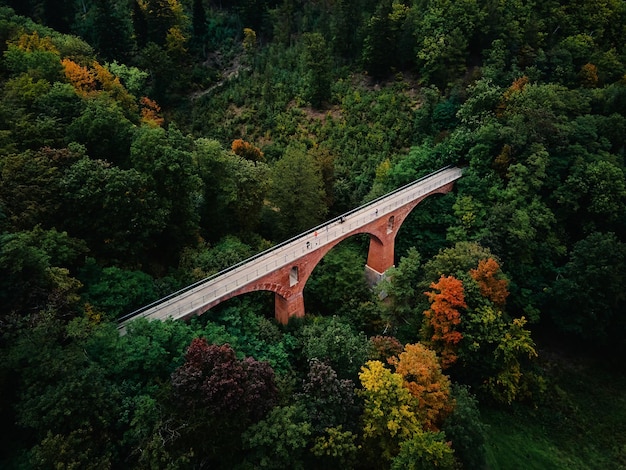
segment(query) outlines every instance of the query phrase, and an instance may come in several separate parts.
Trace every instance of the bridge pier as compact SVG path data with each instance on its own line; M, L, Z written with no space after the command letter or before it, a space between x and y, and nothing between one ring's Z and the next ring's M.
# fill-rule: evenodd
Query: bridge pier
M366 266L371 270L381 275L388 269L394 266L394 256L395 232L381 238L372 236L370 237L370 241Z
M290 317L303 317L305 314L304 300L302 290L286 298L275 292L275 317L278 322L282 324L288 324Z

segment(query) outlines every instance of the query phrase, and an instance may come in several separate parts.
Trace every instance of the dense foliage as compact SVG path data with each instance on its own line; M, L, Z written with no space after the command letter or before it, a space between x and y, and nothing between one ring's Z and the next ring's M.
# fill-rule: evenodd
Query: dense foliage
M551 383L552 366L542 358L541 347L574 345L609 362L626 354L626 7L624 1L416 0L237 0L225 3L203 0L4 0L0 6L0 423L5 439L0 446L2 468L481 468L487 459L479 403L492 414L556 408L555 422L576 407L556 404L566 392ZM209 276L283 240L450 163L465 169L453 192L424 200L402 225L396 240L396 265L373 292L363 277L367 240L359 236L341 243L316 267L305 291L307 317L280 326L272 318L272 299L261 292L230 300L191 322L132 322L121 337L116 328L117 318L176 289ZM615 440L601 460L585 462L587 469L626 465L623 421L610 430Z

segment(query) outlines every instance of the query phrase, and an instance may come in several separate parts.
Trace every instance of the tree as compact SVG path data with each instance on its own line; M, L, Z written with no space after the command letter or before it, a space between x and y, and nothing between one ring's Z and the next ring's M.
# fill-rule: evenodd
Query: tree
M353 320L352 314L359 304L374 300L370 289L367 284L363 269L364 258L361 252L348 243L343 243L329 252L317 265L306 284L304 292L308 312L318 314L332 314L346 319ZM353 326L359 329L367 328L371 325L357 324L353 321Z
M98 342L101 333L111 341L111 336L104 332L109 326L100 327L81 318L68 323L59 320L54 311L50 310L14 339L10 354L11 368L20 377L19 400L16 404L17 422L21 428L29 430L32 448L29 453L34 465L49 467L84 467L94 465L108 467L112 465L118 440L115 430L118 422L122 399L119 386L111 378L105 362L99 362L100 357L94 353L93 345Z
M91 273L85 290L81 297L98 311L105 313L108 319L114 320L156 300L158 296L153 278L142 271L134 271L121 269L114 266L103 268L95 266L88 266L83 269L83 274L87 271L96 271Z
M370 18L367 23L366 30L367 31L363 45L363 62L368 73L377 78L385 76L388 72L393 63L394 56L392 52L395 46L394 42L394 38L391 32L391 20L392 2L389 0L384 0L378 4L375 12Z
M444 422L442 429L445 433L447 439L451 441L455 456L465 469L484 468L486 458L485 437L486 426L482 423L477 399L470 392L468 387L456 384L452 384L451 388L452 396L455 404L454 409Z
M311 432L311 426L307 419L307 415L302 406L293 405L278 406L271 410L265 419L251 426L243 435L244 446L251 454L246 460L255 468L281 469L288 468L299 470L305 469L304 463L307 459L306 449L308 445Z
M203 0L193 0L192 21L193 40L200 47L204 48L208 30L206 13Z
M626 281L626 245L618 239L614 233L593 232L575 244L570 252L567 263L559 270L559 274L550 290L551 308L551 315L559 330L581 339L594 348L601 344L620 349L626 344L623 339L626 325L621 314L624 310L626 303L623 286Z
M262 152L247 142L234 140L233 145L234 154L223 150L217 141L206 139L197 139L194 144L193 158L199 176L204 184L204 200L201 209L201 225L210 241L217 240L226 234L251 232L257 230L261 220L261 216L266 197L269 191L269 166L262 161Z
M0 162L0 198L7 218L16 230L30 230L39 224L49 229L58 223L58 215L62 200L60 196L62 179L64 174L73 163L82 156L78 152L67 149L53 149L45 147L37 151L30 151L4 156Z
M226 236L213 246L202 244L196 248L187 248L182 251L180 266L189 277L195 281L201 280L228 268L252 256L254 252L252 248L234 236Z
M199 217L198 209L202 185L193 165L192 140L181 133L175 126L171 126L166 130L159 127L142 126L136 130L131 146L130 160L133 168L141 172L149 178L150 184L158 196L158 206L166 217L165 228L156 240L158 247L168 246L168 253L152 253L156 259L167 264L177 259L182 248L197 241Z
M391 466L391 470L418 470L443 469L452 470L457 468L453 449L445 439L445 434L441 432L420 432L405 441L401 443L399 453L392 461Z
M203 339L197 338L192 341L185 355L185 363L172 374L172 383L175 396L181 405L191 411L208 412L217 419L229 416L235 426L239 426L243 423L254 422L262 418L273 405L276 398L276 390L273 371L268 365L249 358L238 360L234 351L229 345L210 345ZM242 422L236 422L238 417Z
M404 351L389 361L395 368L395 372L403 377L403 384L418 401L418 414L421 426L426 430L438 431L445 419L450 413L454 406L450 394L450 379L442 373L440 364L435 352L418 343L405 345Z
M77 142L85 145L88 155L95 159L107 160L125 168L129 167L130 148L134 124L125 116L125 110L120 104L103 96L98 96L93 99L88 100L82 113L68 125L66 138L70 141Z
M486 387L498 402L510 404L514 401L530 397L532 393L531 387L534 377L532 373L524 373L522 367L524 361L535 359L538 355L536 351L534 342L531 338L529 330L525 329L526 319L522 317L513 319L495 351L494 355L499 365L499 370L496 376L489 378Z
M397 266L389 269L385 278L377 286L378 291L385 294L384 313L390 330L399 336L414 337L415 331L421 323L420 313L425 309L418 309L425 302L417 286L422 274L421 254L412 246L405 256L401 258Z
M507 287L509 281L505 278L495 278L497 274L502 277L502 273L499 264L492 257L485 260L480 260L476 269L469 270L470 275L478 284L481 295L491 301L496 307L503 308L509 293Z
M262 420L276 403L277 393L273 371L267 363L259 362L251 358L237 359L235 352L229 345L209 345L203 338L196 338L191 343L185 356L185 363L172 374L173 401L178 412L177 416L184 424L184 430L175 444L177 449L191 449L198 459L219 463L227 469L227 462L237 461L240 457L238 453L241 447L241 433L249 426Z
M351 326L335 316L328 318L319 318L313 323L302 328L303 353L308 360L317 359L321 361L327 361L341 379L356 379L359 370L365 362L368 351L368 344L367 339L363 333L356 333Z
M356 464L359 449L356 442L357 436L350 431L343 431L342 425L337 427L327 428L324 435L316 438L315 443L310 451L319 459L320 468L336 468L340 467L353 468Z
M331 95L331 57L329 49L323 36L319 33L305 33L301 39L304 44L304 51L301 59L304 78L304 99L317 108L321 107L323 103L329 99Z
M78 16L73 28L107 60L123 60L128 57L133 47L131 13L129 2L125 2L101 0L93 0L83 3L83 14Z
M404 347L400 341L394 337L388 336L378 335L369 338L370 348L369 360L377 360L387 364L391 358L398 355L404 351Z
M182 4L177 0L147 0L144 2L136 2L139 6L139 11L135 10L135 15L141 15L141 20L145 21L146 29L146 36L145 41L154 43L161 46L165 45L168 32L174 27L179 26L187 21ZM135 21L141 21L137 17Z
M294 235L319 224L327 213L323 182L319 167L303 147L292 145L286 149L285 154L274 166L272 170L272 184L270 192L270 200L273 205L276 221L276 233L282 238Z
M309 371L302 387L302 395L298 397L308 414L312 433L319 436L323 434L325 429L341 427L356 431L353 427L356 417L356 410L354 392L354 384L351 380L338 378L337 374L330 365L314 358L309 361Z
M461 323L461 317L459 309L467 308L462 282L452 276L442 276L439 281L430 285L432 291L425 293L431 302L430 309L424 311L426 329L433 335L428 339L428 343L432 345L440 355L443 369L451 366L457 359L456 351L459 343L463 337L457 326Z
M623 169L608 160L585 162L579 160L561 188L558 188L559 201L567 208L571 218L578 224L582 221L582 227L586 234L592 231L608 227L620 220L624 220L625 215L624 206L626 202L626 176Z
M123 170L101 160L92 160L84 157L68 169L60 184L64 195L63 208L64 227L74 236L86 240L96 257L109 260L115 260L124 266L135 266L145 261L147 252L155 246L158 235L164 230L167 213L160 205L157 196L152 189L148 176L136 170Z
M249 142L247 142L242 139L235 139L231 145L231 149L235 154L252 161L264 161L264 157L263 153L260 149Z
M62 76L62 67L60 61L60 53L49 37L40 37L39 33L35 31L30 34L23 34L15 40L9 42L8 47L4 55L5 65L10 72L16 75L26 73L35 80L42 79L52 83L59 80Z
M418 401L403 384L402 376L387 369L378 361L369 361L363 366L359 376L363 389L360 393L364 401L364 405L362 418L364 449L375 462L381 458L385 461L391 461L398 453L400 449L400 444L421 431L420 421L417 413Z
M58 309L58 315L74 315L78 299L77 292L81 286L79 282L71 276L67 267L76 268L79 259L87 250L83 241L69 237L66 232L59 232L55 229L45 230L37 225L32 231L0 234L0 299L3 314L17 312L25 315L47 309Z

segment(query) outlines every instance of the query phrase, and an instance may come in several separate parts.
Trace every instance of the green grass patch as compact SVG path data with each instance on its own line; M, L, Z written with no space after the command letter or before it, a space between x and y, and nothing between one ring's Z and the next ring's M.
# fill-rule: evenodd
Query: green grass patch
M508 409L483 408L482 415L488 427L486 439L487 462L489 470L600 469L626 469L626 374L608 370L597 364L587 361L558 358L544 363L544 371L550 385L544 397L535 405L515 405Z

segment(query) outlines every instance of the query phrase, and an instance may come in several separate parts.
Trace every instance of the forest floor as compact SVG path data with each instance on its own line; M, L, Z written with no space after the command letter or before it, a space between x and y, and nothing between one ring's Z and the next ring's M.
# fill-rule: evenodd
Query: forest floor
M542 367L548 386L544 397L535 405L516 405L507 409L497 409L485 407L481 410L484 422L488 425L487 436L487 469L492 470L600 469L607 470L626 469L626 374L621 363L621 370L601 361L553 350L539 352L543 358Z

